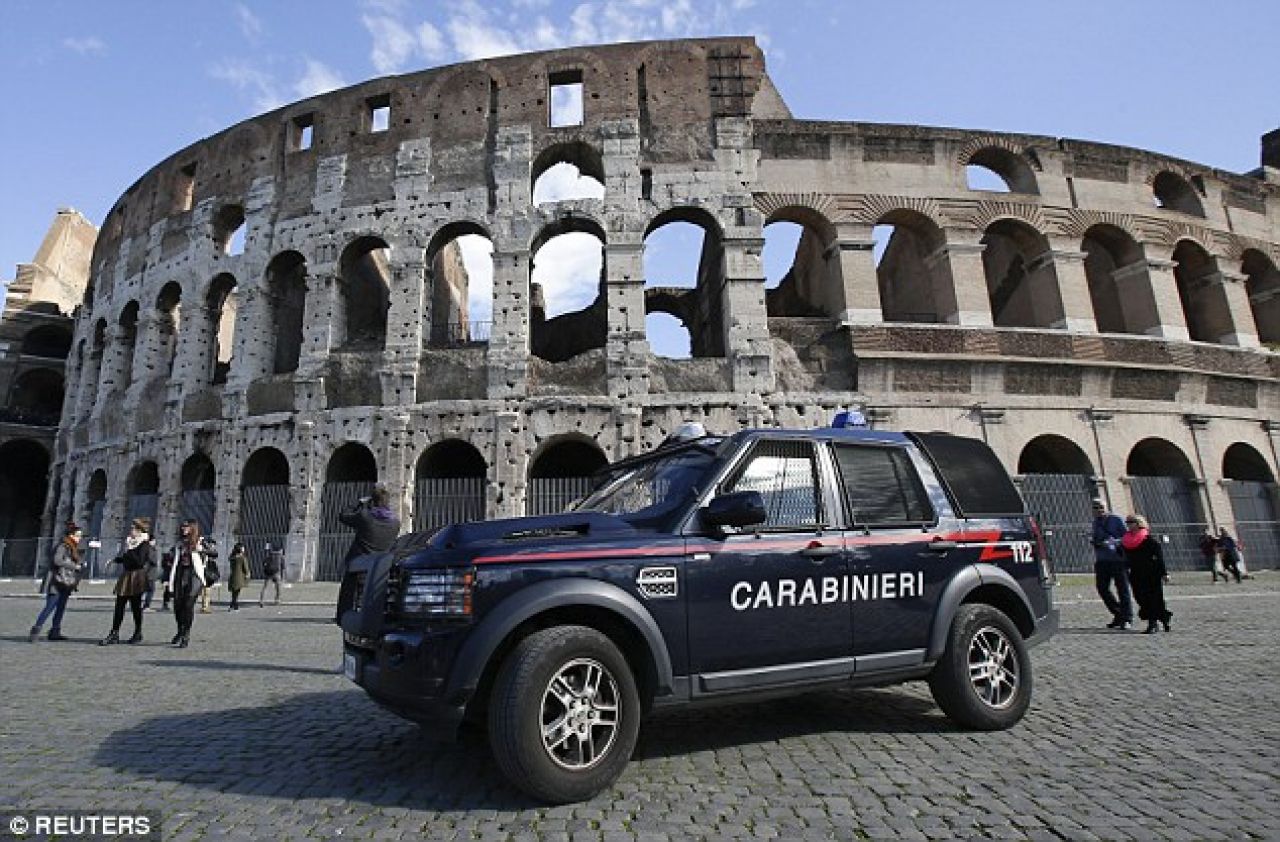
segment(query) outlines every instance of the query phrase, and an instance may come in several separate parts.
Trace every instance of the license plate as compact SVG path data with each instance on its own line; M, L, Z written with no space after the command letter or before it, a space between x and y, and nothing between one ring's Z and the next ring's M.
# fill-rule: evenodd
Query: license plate
M358 680L358 672L359 660L356 655L348 653L344 653L343 668L344 677L354 682Z

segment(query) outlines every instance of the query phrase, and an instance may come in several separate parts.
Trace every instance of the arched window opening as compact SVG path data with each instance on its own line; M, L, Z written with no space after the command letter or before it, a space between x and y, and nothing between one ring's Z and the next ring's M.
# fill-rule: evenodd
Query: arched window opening
M23 338L21 349L22 355L41 357L51 359L65 359L69 355L72 341L71 332L61 326L46 325L37 327L28 332Z
M255 576L261 575L261 563L268 552L285 551L291 520L290 497L290 469L287 459L281 451L272 447L263 447L253 452L243 467L237 539L245 545Z
M482 229L473 224L461 224L444 229L436 235L427 255L430 302L424 333L430 347L457 347L487 343L491 334L492 316L493 244Z
M96 538L102 536L102 527L105 508L107 488L107 476L104 470L99 469L92 474L86 493L87 510L83 526L86 538Z
M605 293L604 233L593 223L582 220L570 219L547 230L532 249L530 304L531 353L547 362L562 362L589 350L604 347L607 324L607 300Z
M235 256L243 253L245 245L246 226L244 208L240 205L223 205L213 216L213 239L217 253Z
M969 189L979 191L1039 194L1034 172L1025 158L1008 150L997 147L987 147L973 154L966 165L966 178Z
M139 312L139 304L135 301L130 301L122 312L119 322L120 336L119 334L120 349L119 362L118 393L123 393L132 382L137 342L137 335Z
M234 277L228 274L223 274L216 277L210 286L207 297L208 328L211 336L211 346L206 370L211 383L217 385L226 383L230 372L234 347L235 324L238 310L237 283Z
M5 416L16 423L41 426L56 426L59 422L65 394L65 384L62 374L54 369L40 368L25 371L16 378L12 384Z
M1165 171L1158 174L1152 182L1153 202L1156 207L1176 211L1190 215L1203 218L1205 214L1199 197L1193 186L1185 179L1169 171Z
M711 216L693 209L677 209L660 215L651 223L645 237L643 262L645 279L646 314L665 312L679 319L689 334L689 354L695 358L725 356L727 343L725 333L723 300L725 275L724 252L719 227ZM646 335L653 352L659 356L675 358L682 352L679 338L659 335Z
M646 315L645 330L652 352L656 356L674 359L688 359L692 356L691 334L680 317L665 310L655 309ZM656 297L649 299L649 303L656 308L669 304Z
M1129 486L1135 511L1148 519L1152 533L1168 539L1164 545L1166 566L1175 570L1196 569L1202 564L1198 546L1199 537L1207 526L1202 509L1199 490L1194 483L1195 473L1190 461L1183 451L1168 441L1157 438L1147 438L1136 444L1128 457L1125 471L1130 475Z
M957 308L945 260L940 255L944 240L941 229L929 218L917 212L901 209L885 214L872 229L877 279L884 322L941 323L955 321Z
M296 371L300 358L303 336L303 318L307 291L306 282L307 271L305 260L298 252L288 251L276 256L268 265L266 272L266 288L267 304L270 314L270 329L268 341L272 346L268 359L273 359L273 371L276 375Z
M557 144L543 151L535 160L532 167L532 200L535 205L582 199L603 199L605 192L605 176L602 155L593 147L583 141L561 144Z
M1271 346L1280 345L1280 269L1263 253L1255 248L1244 252L1241 269L1246 276L1246 288L1261 343Z
M1229 446L1224 455L1222 472L1225 479L1263 483L1274 482L1274 475L1266 460L1258 450L1248 444L1237 442Z
M1017 473L1022 474L1075 474L1090 475L1094 473L1092 464L1084 450L1071 440L1061 436L1050 434L1045 434L1035 438L1025 446L1019 457Z
M1141 247L1131 235L1116 226L1101 224L1086 230L1081 247L1085 254L1084 267L1098 332L1109 333L1146 334L1158 325L1159 320L1146 262Z
M419 459L416 470L414 517L414 531L431 531L451 524L483 519L485 512L485 491L487 468L484 458L476 448L465 441L450 439L433 444Z
M181 303L182 287L176 282L169 282L162 289L157 298L156 305L156 327L155 348L157 364L157 374L165 378L172 375L177 349L177 338L179 334L181 322Z
M1092 547L1078 538L1091 531L1092 517L1091 503L1095 492L1092 463L1082 448L1069 439L1059 435L1047 434L1032 439L1021 452L1018 462L1021 490L1030 512L1037 518L1056 569L1060 571L1081 572L1092 570L1094 561Z
M353 533L351 528L342 524L339 519L341 513L351 509L362 499L373 493L378 477L376 462L371 451L363 444L348 442L335 450L328 463L321 501L321 520L316 575L319 580L333 581L341 578L342 563L351 545Z
M812 318L838 314L842 307L842 286L838 250L828 248L834 237L834 231L827 221L808 209L792 208L777 215L763 228L764 240L762 257L765 279L767 313L770 317Z
M993 320L998 327L1061 328L1065 326L1065 317L1055 269L1046 237L1026 223L1011 219L1000 219L988 226L981 241L984 246L983 261Z
M199 525L202 534L211 534L214 527L216 508L216 470L211 460L203 453L196 453L189 457L183 464L180 477L181 487L180 514L183 519L195 519Z
M1175 278L1190 340L1225 344L1234 342L1235 329L1231 317L1223 281L1215 260L1204 248L1189 240L1181 240L1173 252Z
M1231 507L1235 534L1249 559L1260 560L1280 558L1280 518L1277 513L1275 477L1270 466L1258 450L1244 442L1236 442L1227 448L1223 461L1223 476Z
M576 439L567 439L550 444L543 448L530 465L526 508L529 515L541 515L562 512L574 501L584 496L591 488L593 474L609 462L595 443Z
M7 576L35 576L43 559L39 550L42 510L47 492L47 476L49 472L49 454L39 443L28 439L16 439L0 444L0 574Z
M133 467L128 478L128 493L125 522L120 531L122 535L127 531L129 522L136 518L147 518L151 523L154 531L159 497L159 476L157 464L152 461L145 461Z
M341 280L342 339L339 345L349 349L381 349L385 342L390 296L390 272L387 243L378 237L361 237L345 249L339 263L339 272Z

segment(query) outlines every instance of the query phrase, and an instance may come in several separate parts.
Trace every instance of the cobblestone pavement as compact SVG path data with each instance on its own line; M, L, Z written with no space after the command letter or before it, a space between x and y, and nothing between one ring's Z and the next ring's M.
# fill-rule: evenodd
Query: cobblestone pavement
M273 838L555 840L966 838L1147 840L1280 839L1280 654L1280 576L1271 572L1243 585L1180 584L1170 588L1174 633L1148 636L1104 630L1105 612L1083 586L1061 589L1064 629L1050 644L1035 650L1036 696L1027 718L1011 732L957 732L934 706L923 683L890 689L839 691L744 707L663 715L646 723L635 759L616 787L586 804L541 808L505 785L478 737L443 746L421 739L417 727L383 712L338 674L337 634L321 606L298 605L197 616L191 649L171 649L172 614L147 613L142 646L97 647L111 619L107 601L74 599L63 627L71 642L27 644L25 634L39 606L34 599L0 598L0 665L4 703L0 732L0 821L6 828L12 809L152 809L162 812L165 839Z

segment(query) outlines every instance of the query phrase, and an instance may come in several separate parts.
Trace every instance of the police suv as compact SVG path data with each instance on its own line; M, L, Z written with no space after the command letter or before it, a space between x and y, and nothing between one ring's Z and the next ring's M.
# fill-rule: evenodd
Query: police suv
M1058 615L1052 599L1053 575L1037 528L1002 465L984 442L942 433L897 433L833 428L801 431L763 429L673 443L605 468L591 494L566 514L451 525L429 535L407 535L388 553L358 559L341 586L345 672L381 705L448 738L464 720L486 723L495 762L516 786L548 802L586 799L614 782L630 759L642 717L654 708L760 699L830 687L884 685L925 678L942 710L963 728L1004 729L1017 723L1030 704L1033 672L1027 649L1056 631Z

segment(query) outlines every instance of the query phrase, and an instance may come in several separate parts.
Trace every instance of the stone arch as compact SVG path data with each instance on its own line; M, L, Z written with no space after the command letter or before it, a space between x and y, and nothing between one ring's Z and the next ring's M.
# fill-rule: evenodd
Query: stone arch
M607 238L604 228L592 218L575 214L560 218L540 229L533 238L530 250L530 350L533 355L548 362L563 362L587 351L605 347L608 313L605 283L607 272L605 249ZM583 253L592 248L581 235L588 235L598 241L599 265L598 273L589 259L579 258L578 272L567 276L548 273L544 266L565 266L565 263L539 265L539 255L556 254L563 246L554 246L552 253L542 252L553 240L567 235L578 241L561 240L568 253L577 252Z
M435 232L426 250L427 284L429 292L429 311L424 315L423 335L427 344L438 348L488 342L492 320L492 237L484 225L474 220L464 219L448 223ZM488 242L488 267L467 264L466 249L471 245L482 246L479 240Z
M1003 182L1008 192L1038 195L1039 191L1034 171L1024 156L1000 145L985 145L973 151L962 160L965 168L980 168L993 174ZM973 190L973 181L969 183Z
M425 450L418 460L415 471L414 531L430 531L450 524L482 519L485 514L485 494L488 467L482 454L471 443L458 439L446 439L435 443Z
M86 537L100 537L102 533L103 518L105 510L107 491L107 472L103 469L97 469L92 473L86 489L86 501L87 507L83 525Z
M263 373L283 374L295 371L299 363L303 339L303 326L307 289L307 266L305 258L297 251L285 251L275 255L267 265L263 293L265 300L267 336L263 362L270 365Z
M154 349L157 375L166 379L172 375L177 351L177 343L181 322L181 303L183 291L181 284L176 281L170 281L163 286L156 298L155 307L156 322L154 328Z
M1178 240L1173 251L1174 275L1190 339L1194 341L1224 343L1233 340L1235 329L1226 296L1225 285L1215 258L1200 244L1189 238Z
M130 300L122 309L117 324L119 349L116 385L116 392L122 394L127 390L133 379L138 335L138 327L140 307L136 300Z
M351 545L353 533L351 528L340 523L339 517L341 513L354 507L360 499L371 495L378 481L378 470L374 454L364 443L346 442L333 451L327 463L321 497L320 535L317 555L316 578L323 580L339 580L343 572L342 563Z
M254 451L245 462L242 472L237 540L244 544L251 559L263 559L268 551L282 551L286 548L291 524L290 466L286 455L275 447L265 446Z
M1274 474L1263 455L1251 445L1243 442L1235 442L1228 447L1224 453L1222 467L1223 479L1268 483L1275 482Z
M722 226L715 216L701 207L679 206L666 209L654 216L645 228L645 288L646 312L669 312L681 319L689 334L691 356L696 357L724 357L727 350L727 329L724 323L725 303L723 299L726 273ZM673 223L685 223L701 230L701 243L697 248L697 261L691 277L662 278L654 277L659 249L651 238L661 229ZM661 301L662 310L650 310L650 299Z
M836 228L827 217L816 209L800 205L791 205L775 209L766 219L764 224L765 248L771 247L769 227L778 223L790 223L801 227L801 231L789 268L775 287L766 280L766 306L768 314L773 317L838 316L844 309L844 286L839 250L830 248L837 236Z
M343 251L339 261L340 295L337 302L339 312L334 313L340 339L337 346L347 348L381 349L385 345L390 298L391 274L389 263L390 246L382 237L365 235L353 240Z
M200 527L202 534L211 534L214 528L216 512L216 468L208 455L202 452L195 452L185 460L180 471L180 515L183 520L191 518L196 520Z
M1259 334L1259 340L1265 344L1274 345L1280 342L1280 272L1275 263L1264 253L1257 249L1246 249L1241 256L1241 271L1246 277L1246 289Z
M247 487L281 485L288 486L290 481L290 467L287 457L278 448L267 446L256 449L246 461L242 471L242 487Z
M1083 235L1081 249L1085 253L1084 268L1098 331L1105 333L1147 334L1159 328L1159 320L1147 262L1141 244L1127 231L1110 223L1098 223L1087 229Z
M130 471L126 479L127 501L124 522L121 526L121 534L127 531L129 522L136 518L145 518L150 521L154 531L159 499L160 483L158 464L151 460L145 460L136 464Z
M210 338L206 352L207 356L201 367L202 375L215 385L226 383L233 363L234 343L238 310L237 279L229 273L221 273L214 278L209 285L205 296L208 334Z
M1056 434L1042 434L1031 439L1020 452L1017 465L1020 488L1028 507L1041 527L1050 557L1058 571L1082 572L1091 570L1094 562L1092 548L1079 537L1088 533L1092 519L1091 502L1096 492L1093 464L1083 449L1068 437Z
M1131 476L1170 476L1190 480L1195 478L1195 472L1191 462L1182 450L1176 445L1164 439L1156 437L1149 437L1141 440L1131 449L1126 462L1126 473Z
M50 426L57 425L60 417L66 389L62 372L52 368L41 367L25 370L14 379L7 403L8 409L16 414L19 422Z
M1135 443L1125 464L1134 511L1147 517L1152 532L1168 539L1165 545L1165 562L1170 569L1194 569L1200 566L1201 558L1198 547L1199 536L1207 526L1199 486L1192 463L1179 447L1162 438L1150 437Z
M19 438L0 443L0 539L4 544L4 552L0 559L0 572L7 576L36 574L39 560L38 539L42 531L41 527L42 511L48 489L48 478L50 459L48 450L34 439Z
M1002 327L1062 328L1065 324L1065 316L1061 294L1048 240L1040 230L1019 219L1003 217L986 226L981 242L984 246L982 257L994 325Z
M1043 434L1032 439L1022 450L1019 456L1017 474L1074 474L1092 476L1095 472L1091 461L1085 451L1073 441L1063 436L1052 434Z
M529 465L528 497L525 503L528 515L554 514L565 510L573 501L582 497L591 489L593 473L609 464L607 458L597 443L586 437L574 434L551 437L541 444L531 457Z
M60 325L43 325L33 328L22 337L21 352L24 356L34 356L52 359L66 359L70 352L72 341L72 332L65 327Z
M246 230L246 217L243 205L234 203L221 205L213 215L211 221L212 226L211 233L215 253L234 256L242 253L244 249Z
M1199 195L1190 182L1179 174L1166 169L1155 174L1151 182L1153 201L1157 207L1176 211L1193 216L1204 218L1205 214Z
M890 322L937 323L954 321L958 308L952 280L940 251L945 246L945 234L935 220L918 209L895 207L884 210L875 218L872 231L877 243L877 276L883 319Z
M577 140L549 145L532 162L530 186L532 202L536 205L565 200L603 198L606 188L606 176L603 157L598 149L586 141Z

